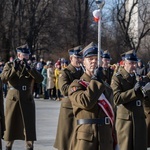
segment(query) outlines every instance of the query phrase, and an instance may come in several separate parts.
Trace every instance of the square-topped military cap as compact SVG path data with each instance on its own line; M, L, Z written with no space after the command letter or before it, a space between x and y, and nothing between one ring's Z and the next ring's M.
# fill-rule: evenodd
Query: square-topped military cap
M30 50L27 44L20 46L16 48L16 51L19 52L23 53L28 54L30 55L30 53L31 55Z
M120 53L122 60L125 60L125 53L122 53L121 55Z
M136 55L135 50L131 50L125 53L125 60L136 61L138 60Z
M109 50L105 50L102 54L102 56L100 57L104 58L111 59L110 55L108 51Z
M82 47L81 46L77 46L77 47L72 48L68 50L70 56L73 56L71 55L78 57L82 57L81 53L80 53L82 49Z
M92 42L84 48L81 52L83 55L83 57L87 57L94 56L98 54L98 49L97 45L93 42Z
M139 59L138 57L137 61L142 63L142 59Z

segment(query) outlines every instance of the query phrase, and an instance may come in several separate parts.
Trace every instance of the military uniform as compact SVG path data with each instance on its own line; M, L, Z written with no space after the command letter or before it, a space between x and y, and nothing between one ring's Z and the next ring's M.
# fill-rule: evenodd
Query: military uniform
M22 140L31 141L35 141L36 139L35 118L35 103L33 97L33 86L34 82L38 83L42 82L43 78L43 77L36 69L31 67L30 70L26 70L28 69L23 65L19 65L17 71L15 68L14 62L9 62L5 64L2 74L1 73L1 78L4 83L8 83L8 92L6 98L6 111L5 118L6 130L4 134L4 140L7 141ZM7 149L11 149L12 144L10 141L10 148ZM25 54L26 50L24 47L23 51Z
M103 68L103 72L104 78L103 80L105 81L110 85L111 84L111 80L113 75L114 69L113 71L110 67L108 68Z
M0 139L4 138L3 137L4 132L5 128L4 115L4 107L3 94L3 89L1 79L0 80ZM2 144L0 140L0 150L2 150Z
M80 80L74 80L74 82L70 84L69 91L69 97L72 103L73 108L73 112L76 119L76 126L74 127L74 131L71 142L70 149L68 150L92 150L90 149L99 150L113 150L113 149L112 126L109 120L107 116L102 109L98 104L98 100L101 94L104 93L108 101L113 98L112 97L112 90L107 83L107 85L105 85L103 81L103 83L98 81L99 80L94 79L87 73L88 71L81 76ZM91 59L92 58L96 59L92 62L97 63L96 58L97 58L98 49L96 45L94 43L90 43L87 47L84 48L82 53L83 53L84 60L86 59L89 64ZM84 63L86 71L88 65ZM96 57L91 57L91 56L95 56ZM108 119L108 123L106 120Z
M114 102L117 107L116 118L116 127L118 143L120 148L120 150L146 150L146 129L145 116L142 104L142 101L143 97L141 93L136 93L134 89L135 83L137 82L136 79L135 75L132 74L132 77L122 66L117 74L113 76L111 86L113 90L114 96ZM131 56L127 54L127 58L130 58L127 60L132 60L132 54Z
M147 132L147 147L150 147L150 91L147 92L147 97L144 99L143 104L144 110L146 117ZM150 82L150 72L149 72L146 77L143 78L143 80L145 83L145 84L149 82Z
M68 150L70 145L71 135L72 137L72 131L74 127L74 117L73 112L72 105L68 96L68 90L69 86L73 81L75 79L79 79L83 73L82 67L76 68L71 64L70 63L67 67L62 70L60 75L59 78L59 87L61 92L63 96L63 100L62 98L61 104L59 116L57 131L56 139L55 140L54 147L58 149L59 150ZM75 54L74 55L78 56L82 56L78 54L78 46L76 50L76 48L72 51L74 52L70 52L70 50L68 51L72 54L69 55ZM79 51L80 53L80 48Z
M114 71L114 70L107 66L107 69L105 66L104 68L102 63L103 70L103 80L109 84L110 86L111 81ZM102 61L104 61L103 58L106 59L105 62L106 60L105 64L108 60L109 62L111 58L110 59L110 55L107 50L105 51L104 51L101 57L102 57ZM109 65L108 63L107 65Z

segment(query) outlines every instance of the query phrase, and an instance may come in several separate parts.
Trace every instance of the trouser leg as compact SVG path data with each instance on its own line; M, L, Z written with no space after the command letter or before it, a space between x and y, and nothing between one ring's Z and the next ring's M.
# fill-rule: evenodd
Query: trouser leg
M26 141L26 146L27 150L33 150L33 146L34 142L32 141ZM6 150L12 150L12 146L14 141L7 141L6 144Z
M0 150L2 150L2 142L0 138Z
M26 149L29 150L33 150L34 141L28 141L27 138L25 128L24 131L25 139Z
M26 146L27 150L33 150L33 148L34 142L32 141L26 141Z
M0 124L0 150L2 150L2 145L1 134L2 136L1 129L1 122Z
M6 144L6 150L11 150L12 148L12 144L13 146L14 141L7 141Z

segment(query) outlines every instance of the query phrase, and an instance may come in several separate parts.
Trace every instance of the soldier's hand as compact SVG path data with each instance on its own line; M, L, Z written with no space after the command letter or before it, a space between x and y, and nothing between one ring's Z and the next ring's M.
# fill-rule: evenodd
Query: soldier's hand
M23 59L24 64L27 70L30 70L31 68L26 59Z
M91 79L94 80L98 80L96 81L102 82L103 75L102 68L103 67L98 67L100 68L96 68L94 71L94 73Z
M142 92L145 98L146 96L147 98L147 92L149 92L150 90L150 82L149 82L144 86L142 88Z
M20 63L20 60L19 59L15 59L13 63L15 71L16 70L17 71L19 67Z
M139 96L143 95L142 92L141 88L142 89L143 82L141 81L139 81L135 84L134 89L134 90L137 96Z

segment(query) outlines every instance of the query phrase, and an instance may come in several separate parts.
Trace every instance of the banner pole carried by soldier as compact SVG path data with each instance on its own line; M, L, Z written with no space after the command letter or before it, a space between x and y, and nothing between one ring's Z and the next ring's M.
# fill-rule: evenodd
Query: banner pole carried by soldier
M98 22L98 67L102 66L101 65L101 21L102 23L101 19L102 9L105 3L105 0L97 0L95 1L98 7L98 10L93 11L94 20L97 22Z
M97 45L92 42L82 50L83 58L83 64L85 68L85 71L83 75L78 80L74 80L69 87L68 93L69 95L69 99L71 100L74 114L76 122L76 126L74 126L74 128L72 137L69 150L89 150L93 149L98 150L113 150L113 143L112 130L114 123L114 115L113 111L112 102L113 95L112 90L109 85L102 81L102 69L101 67L97 67L97 59L98 49Z

